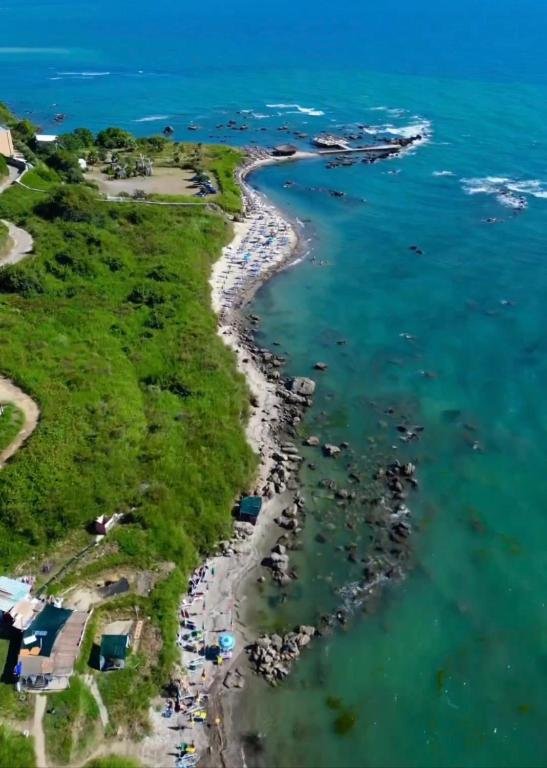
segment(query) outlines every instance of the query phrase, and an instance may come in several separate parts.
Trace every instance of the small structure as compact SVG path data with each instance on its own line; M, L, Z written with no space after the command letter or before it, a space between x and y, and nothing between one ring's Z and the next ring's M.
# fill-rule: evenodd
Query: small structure
M0 614L8 613L19 601L28 597L30 593L30 586L28 583L15 579L4 576L0 576Z
M27 690L31 692L62 690L68 686L70 677L72 675L90 613L59 608L51 604L47 604L23 633L22 643L15 671L19 679L17 684L18 690Z
M258 496L247 496L242 499L239 506L239 520L252 523L253 525L257 523L258 516L262 507L262 498Z
M116 521L116 516L108 516L103 514L96 518L94 522L95 533L99 535L106 535L113 526Z
M321 134L313 138L312 144L321 149L328 149L333 150L340 149L347 149L348 145L347 141L331 134Z
M277 146L273 148L272 153L275 157L290 157L296 154L297 150L297 146L290 144L283 144Z
M44 134L37 134L35 137L36 144L39 146L50 146L56 142L58 138L58 135Z
M86 171L88 166L87 161L83 158L79 158L78 161L79 168L83 171Z
M11 133L10 129L4 126L0 126L0 154L6 157L10 158L14 156L15 150Z
M38 599L30 596L31 586L28 582L6 577L0 577L0 621L13 628L22 632L31 624L35 617L43 609L43 603Z
M130 644L130 640L129 635L125 634L116 635L112 634L105 634L101 636L100 653L100 671L107 671L121 669L125 668L125 661Z

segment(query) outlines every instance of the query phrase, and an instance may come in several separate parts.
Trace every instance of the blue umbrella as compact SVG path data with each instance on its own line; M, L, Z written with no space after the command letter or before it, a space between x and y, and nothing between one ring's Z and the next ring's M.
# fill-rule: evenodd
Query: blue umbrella
M230 651L234 649L235 645L235 639L233 635L228 633L224 633L219 636L219 645L222 651Z

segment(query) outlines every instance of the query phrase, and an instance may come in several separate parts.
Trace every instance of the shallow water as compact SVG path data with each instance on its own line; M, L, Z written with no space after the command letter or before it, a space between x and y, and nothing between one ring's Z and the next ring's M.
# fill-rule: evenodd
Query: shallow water
M546 429L547 162L547 79L543 43L547 9L540 0L526 0L517 8L508 2L443 4L420 0L407 9L389 1L376 11L352 0L341 17L331 8L318 15L304 2L299 16L281 2L274 20L269 6L213 3L206 8L157 7L125 0L109 8L109 25L93 3L45 0L3 3L7 31L0 52L1 97L54 131L54 112L66 112L66 126L120 124L142 134L173 124L177 137L271 144L287 140L280 124L311 133L354 122L368 124L371 134L415 125L431 134L428 143L406 156L386 162L328 171L317 161L263 170L253 181L291 215L307 221L311 252L306 260L277 277L260 292L252 309L263 317L261 337L265 344L278 340L289 358L288 372L306 375L318 359L329 363L302 431L329 441L349 441L349 453L334 463L307 452L318 468L302 475L309 506L302 550L294 555L300 577L282 603L278 589L253 594L252 620L267 629L310 621L341 604L340 588L360 578L362 565L348 562L344 546L355 542L360 558L368 552L368 530L360 504L345 512L316 488L321 476L346 476L346 463L356 463L366 481L379 457L407 455L417 460L420 490L409 499L414 521L412 569L405 581L390 585L366 615L357 609L349 625L307 650L288 683L273 692L255 680L242 702L242 734L258 731L265 735L263 753L247 752L248 766L542 766L547 760L542 731L547 712L543 694L547 634L545 557L547 489L543 474ZM399 417L426 427L419 443L403 446L394 427ZM250 126L244 133L215 127L233 118ZM203 126L198 135L185 132L190 121ZM342 200L328 195L333 188L348 193Z

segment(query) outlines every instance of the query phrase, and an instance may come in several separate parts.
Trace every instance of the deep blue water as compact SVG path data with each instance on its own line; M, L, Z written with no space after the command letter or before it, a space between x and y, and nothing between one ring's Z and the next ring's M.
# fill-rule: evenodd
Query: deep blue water
M313 231L310 257L273 280L256 298L264 342L281 341L290 372L306 374L319 358L329 364L303 429L330 441L349 440L352 460L367 467L377 454L410 456L418 465L421 488L409 501L414 514L413 569L406 580L387 589L373 614L356 613L347 629L313 645L287 685L274 692L253 684L244 702L240 730L265 733L265 753L247 755L250 766L542 766L546 764L544 687L547 643L546 589L547 485L544 480L547 364L547 59L544 53L547 4L541 0L462 2L365 3L349 0L345 4L213 2L203 6L168 3L2 0L0 44L0 98L52 131L55 112L65 112L67 126L120 124L142 134L173 124L177 139L186 139L188 123L199 123L201 140L278 143L281 123L309 133L360 122L381 133L417 126L429 141L409 155L388 162L327 171L319 161L267 169L254 182ZM251 616L260 626L313 620L339 603L339 589L360 577L360 570L337 547L353 541L363 557L367 551L367 529L359 506L342 513L316 489L319 476L343 476L343 463L333 466L316 458L318 471L303 473L309 509L303 549L295 558L301 576L281 606L271 590L253 596ZM421 442L408 450L382 413L389 405L426 427ZM344 737L336 734L327 696L337 697L357 721ZM231 119L250 126L244 133L215 127ZM343 200L328 196L330 187L347 192ZM315 535L328 530L328 542L318 545Z

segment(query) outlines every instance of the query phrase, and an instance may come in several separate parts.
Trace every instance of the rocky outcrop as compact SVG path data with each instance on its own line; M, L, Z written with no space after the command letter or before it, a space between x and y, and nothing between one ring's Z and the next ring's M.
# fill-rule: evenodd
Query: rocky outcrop
M262 676L272 685L276 685L282 680L287 677L294 662L300 655L303 649L308 646L312 639L316 634L316 627L303 625L282 636L277 634L263 635L253 644L247 648L249 659L256 672Z

